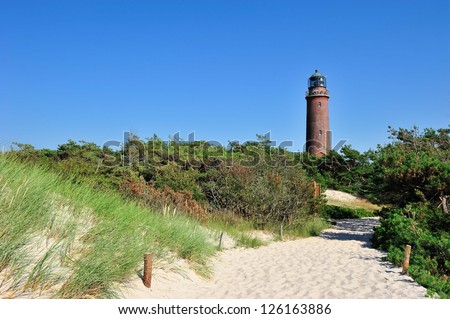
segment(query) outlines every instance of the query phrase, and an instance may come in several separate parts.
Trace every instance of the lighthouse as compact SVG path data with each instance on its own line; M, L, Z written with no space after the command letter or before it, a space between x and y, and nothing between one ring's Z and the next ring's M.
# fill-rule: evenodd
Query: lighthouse
M329 96L329 91L327 90L326 77L317 71L316 69L315 72L308 80L308 91L306 92L307 112L306 135L306 151L317 156L321 156L328 153L331 148L331 134L329 122L328 104Z

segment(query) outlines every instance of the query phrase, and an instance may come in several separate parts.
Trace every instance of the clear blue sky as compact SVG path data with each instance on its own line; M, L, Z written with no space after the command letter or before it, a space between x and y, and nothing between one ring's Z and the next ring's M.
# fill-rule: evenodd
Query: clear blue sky
M306 103L304 97L308 77L317 69L327 76L331 96L329 104L334 143L342 139L362 151L387 142L387 126L402 127L447 127L450 122L450 1L422 0L356 1L270 1L224 0L184 1L164 0L158 1L76 0L0 1L0 145L9 145L14 141L32 144L39 148L55 148L69 139L92 141L100 145L109 140L120 140L124 131L131 131L142 137L157 135L164 139L178 131L185 140L190 132L195 132L196 139L215 140L225 143L229 140L247 141L270 130L273 141L293 140L293 150L302 149L305 138Z

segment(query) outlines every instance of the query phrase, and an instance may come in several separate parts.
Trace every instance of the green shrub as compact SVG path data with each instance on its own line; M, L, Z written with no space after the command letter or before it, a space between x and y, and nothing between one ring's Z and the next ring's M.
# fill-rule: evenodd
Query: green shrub
M237 243L236 241L237 246L249 248L256 248L260 247L264 245L264 242L260 239L256 237L250 236L245 234L241 234L237 239Z
M330 227L329 226L329 224L318 218L316 218L308 221L304 224L303 228L306 235L307 236L319 236L323 229Z
M381 222L380 226L376 228L372 241L374 247L387 251L388 259L397 265L401 265L404 255L404 247L408 244L412 246L409 272L414 279L420 284L428 288L431 294L436 293L442 298L450 298L450 284L447 279L450 274L450 234L447 229L431 232L427 223L431 222L427 213L418 214L414 214L414 208L410 207L408 211L400 209L395 209L383 212L384 217ZM439 210L435 209L434 217L441 215L444 220L447 216L439 214ZM433 209L428 207L428 211ZM404 216L405 213L410 216ZM424 206L420 206L425 210Z
M259 223L264 223L276 221L289 224L300 218L315 214L312 183L310 179L298 168L279 167L275 168L261 165L256 167L248 167L235 165L230 167L222 167L210 171L206 174L205 181L202 185L206 196L211 206L218 210L232 211L243 217L251 219Z
M323 205L321 211L322 216L325 218L339 219L354 218L373 217L375 216L374 212L358 208L353 209L353 208L342 207L333 205Z
M308 217L310 218L305 218L295 221L295 223L288 225L284 226L284 235L288 237L290 236L297 237L302 237L319 236L322 231L330 227L329 223L328 223L319 217ZM274 232L279 231L279 226L277 227L272 227Z
M169 162L168 164L157 168L156 178L154 182L156 187L161 189L167 186L175 192L180 191L187 191L192 193L192 198L197 201L201 201L205 199L202 191L200 187L197 182L199 176L199 172L192 168L187 169L183 169L174 162Z

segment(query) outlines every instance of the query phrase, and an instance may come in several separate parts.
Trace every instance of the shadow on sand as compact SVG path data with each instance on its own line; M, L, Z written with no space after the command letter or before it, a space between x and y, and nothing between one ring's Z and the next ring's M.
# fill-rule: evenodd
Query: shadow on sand
M347 219L337 220L337 224L334 226L332 230L326 230L321 233L320 237L329 240L354 241L359 241L362 247L368 248L372 248L371 242L371 238L373 234L373 228L380 224L377 218L362 218L360 219Z

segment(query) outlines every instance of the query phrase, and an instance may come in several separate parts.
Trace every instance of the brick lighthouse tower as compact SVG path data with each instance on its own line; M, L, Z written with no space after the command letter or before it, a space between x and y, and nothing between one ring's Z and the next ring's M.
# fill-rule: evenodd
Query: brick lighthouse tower
M326 77L324 76L315 69L315 73L309 78L308 85L308 91L306 92L307 110L306 137L306 151L317 156L321 156L328 153L331 148L331 134L329 122L328 106L329 92L326 87Z

